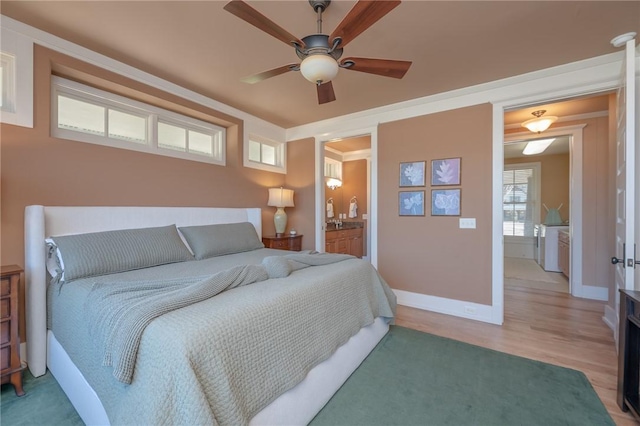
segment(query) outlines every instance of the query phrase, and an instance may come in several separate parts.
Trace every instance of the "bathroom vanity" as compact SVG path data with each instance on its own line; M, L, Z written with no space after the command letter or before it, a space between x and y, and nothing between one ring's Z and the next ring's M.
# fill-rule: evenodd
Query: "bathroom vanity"
M363 254L363 224L360 222L345 222L340 226L331 225L327 227L325 235L325 251L328 253L334 253L349 254L357 257L362 258Z

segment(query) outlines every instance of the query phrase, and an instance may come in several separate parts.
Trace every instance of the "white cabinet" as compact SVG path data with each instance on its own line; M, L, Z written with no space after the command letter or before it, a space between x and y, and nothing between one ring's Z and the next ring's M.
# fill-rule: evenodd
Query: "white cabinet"
M539 263L544 270L552 272L562 272L558 263L558 235L560 231L569 231L569 226L554 226L540 225L540 256Z

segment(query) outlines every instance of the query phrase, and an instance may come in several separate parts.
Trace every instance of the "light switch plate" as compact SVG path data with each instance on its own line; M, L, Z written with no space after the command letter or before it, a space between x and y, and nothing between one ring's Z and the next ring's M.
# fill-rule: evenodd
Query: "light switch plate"
M459 221L459 228L462 229L475 229L476 227L476 218L460 218Z
M368 218L368 214L364 213L363 215L362 213L362 218L363 220L367 220Z

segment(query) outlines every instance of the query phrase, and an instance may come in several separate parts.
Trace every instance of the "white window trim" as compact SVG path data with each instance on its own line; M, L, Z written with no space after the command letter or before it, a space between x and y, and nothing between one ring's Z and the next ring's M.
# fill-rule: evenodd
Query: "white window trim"
M286 142L280 142L255 134L250 134L244 139L243 150L243 163L244 167L266 171L286 174L287 144ZM251 141L253 141L272 146L276 149L276 165L271 165L260 162L249 160L249 145Z
M12 111L0 110L0 122L25 127L33 128L33 43L29 38L3 27L0 30L0 51L15 58L14 63L14 80L13 95L10 101L13 106Z
M124 97L59 77L53 76L51 80L51 133L53 137L112 147L201 162L224 166L226 162L226 130L222 127ZM102 136L57 127L58 117L57 98L58 94L99 105L112 109L136 115L147 117L147 144ZM191 130L212 135L214 139L213 157L158 147L156 126L159 121L179 126Z
M518 169L522 169L529 168L534 169L536 190L536 194L535 194L537 202L535 204L533 214L533 219L534 225L540 223L541 211L541 206L542 202L541 197L541 162L531 162L527 163L522 163L504 164L504 171ZM533 236L522 236L504 235L503 233L504 242L516 242L521 241L524 239L529 239L533 240ZM504 205L504 202L502 202L502 209ZM504 189L504 182L503 187Z

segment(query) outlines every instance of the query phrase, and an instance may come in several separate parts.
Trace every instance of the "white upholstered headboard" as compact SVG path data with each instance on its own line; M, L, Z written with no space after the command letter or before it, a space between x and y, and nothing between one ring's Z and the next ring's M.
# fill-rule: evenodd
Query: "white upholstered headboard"
M27 347L27 357L29 369L35 377L43 375L46 371L47 353L46 294L47 282L45 237L114 230L163 226L174 224L179 227L227 223L251 222L261 238L261 208L210 208L188 207L48 207L35 205L25 207L25 259Z

